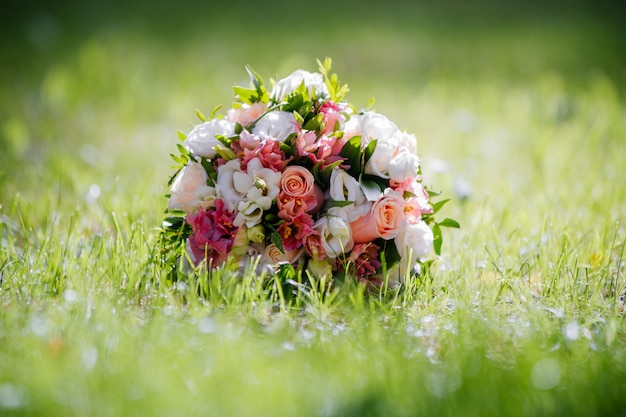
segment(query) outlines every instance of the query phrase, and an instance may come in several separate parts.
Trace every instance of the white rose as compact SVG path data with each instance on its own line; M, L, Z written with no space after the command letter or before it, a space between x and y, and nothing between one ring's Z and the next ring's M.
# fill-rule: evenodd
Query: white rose
M417 155L407 150L400 153L391 159L388 166L388 170L389 178L399 183L403 182L410 178L415 178L416 175L419 168L419 159Z
M170 189L171 193L168 206L169 210L176 209L184 210L188 214L193 212L201 205L205 207L209 206L216 195L216 190L206 184L208 176L203 166L197 162L191 162L180 171Z
M397 126L386 117L383 115L373 112L365 112L365 114L352 116L345 125L345 132L354 133L361 136L361 141L365 146L372 140L378 139L380 141L384 141L394 136L398 131Z
M405 227L401 229L394 241L397 250L403 261L406 261L410 265L414 265L417 260L422 260L432 253L434 237L432 231L423 220L415 224L407 223Z
M327 210L328 215L339 217L348 223L351 223L370 212L372 206L372 202L367 201L363 204L358 205L352 204L342 207L332 207Z
M366 173L375 175L384 178L389 178L397 182L403 182L408 179L415 177L419 166L419 159L417 155L412 149L416 148L410 144L415 142L415 137L404 132L397 131L393 136L383 140L378 140L374 151L367 163L364 170Z
M274 111L267 114L257 122L253 129L252 133L265 140L270 138L282 142L290 135L297 132L295 116L290 112Z
M190 150L193 154L211 159L216 156L215 146L224 146L216 137L217 135L226 136L234 136L234 125L226 120L222 119L213 119L196 126L189 134L183 143L186 148Z
M325 97L329 95L324 79L323 75L319 73L312 73L302 70L297 70L290 74L289 76L278 81L272 91L270 96L274 101L279 102L299 87L304 82L305 86L308 90L311 96L321 97Z
M237 204L243 197L243 194L236 189L234 185L234 174L240 172L241 168L239 160L231 160L218 167L217 172L218 173L216 186L217 196L223 200L226 206L230 211L234 211Z
M345 220L339 217L331 216L321 218L314 224L313 228L320 234L322 245L328 258L335 258L338 256L351 250L354 244L352 239L350 226Z

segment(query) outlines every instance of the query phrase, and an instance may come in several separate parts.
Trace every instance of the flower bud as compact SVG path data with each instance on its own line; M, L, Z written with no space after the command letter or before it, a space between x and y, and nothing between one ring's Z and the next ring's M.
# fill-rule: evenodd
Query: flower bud
M247 229L247 238L252 242L257 243L261 243L264 241L265 237L265 230L263 225L259 224L257 224L251 228Z

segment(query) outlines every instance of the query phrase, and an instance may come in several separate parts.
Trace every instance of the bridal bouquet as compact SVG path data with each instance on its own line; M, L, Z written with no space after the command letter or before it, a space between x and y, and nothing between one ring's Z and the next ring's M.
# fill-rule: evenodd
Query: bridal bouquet
M358 111L344 99L348 90L330 70L330 59L326 59L315 74L300 69L275 83L269 92L260 77L249 68L250 88L234 87L236 103L222 115L217 107L208 118L198 112L201 122L187 134L180 133L179 155L171 155L179 166L169 183L171 193L162 232L163 253L167 263L174 269L184 257L197 267L215 268L230 260L244 265L253 260L271 268L286 263L303 267L312 275L328 274L348 276L379 287L386 275L402 278L420 270L419 266L440 251L442 226L459 227L454 220L435 221L434 214L447 200L431 205L431 193L423 186L415 136L400 130L386 117L372 111Z

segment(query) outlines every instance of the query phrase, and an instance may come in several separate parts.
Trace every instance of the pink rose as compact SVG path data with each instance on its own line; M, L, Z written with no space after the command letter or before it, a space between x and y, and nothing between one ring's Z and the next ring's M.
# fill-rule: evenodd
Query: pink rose
M405 202L401 194L395 191L387 191L383 197L377 201L373 202L371 210L365 215L350 224L352 232L352 236L355 243L364 243L371 242L379 237L388 240L396 237L402 228L406 223L405 206Z
M318 146L317 143L317 135L315 131L301 131L295 139L296 151L299 156L308 156L308 154L315 152Z
M250 105L248 104L242 104L238 109L232 109L228 111L227 116L228 120L234 123L238 123L244 127L244 128L249 126L256 120L265 112L267 108L264 103L258 102Z

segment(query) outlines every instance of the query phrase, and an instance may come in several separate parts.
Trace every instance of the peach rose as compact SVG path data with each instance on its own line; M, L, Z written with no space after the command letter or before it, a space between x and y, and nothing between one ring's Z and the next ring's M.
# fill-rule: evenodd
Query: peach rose
M276 265L280 263L291 263L296 262L303 252L303 249L287 250L283 253L274 243L270 243L265 249L263 255L265 262L271 265Z
M314 191L314 178L311 172L302 166L288 166L283 173L280 182L280 188L289 197L301 199L305 199L311 196Z
M374 202L370 211L365 215L350 224L352 232L352 237L355 243L363 243L370 242L378 238L382 238L386 240L394 238L399 234L402 227L406 224L405 203L402 195L396 191L388 190L382 198Z
M288 166L282 174L280 182L281 193L279 197L280 202L285 203L289 200L294 199L302 200L306 205L307 212L319 211L323 204L324 199L322 190L315 184L315 180L312 173L302 166Z

